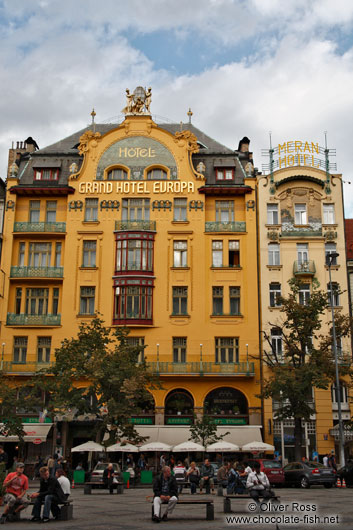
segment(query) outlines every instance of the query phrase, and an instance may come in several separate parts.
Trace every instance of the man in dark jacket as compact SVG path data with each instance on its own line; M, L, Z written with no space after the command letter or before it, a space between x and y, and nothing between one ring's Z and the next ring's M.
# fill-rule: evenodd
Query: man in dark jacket
M178 488L176 480L174 476L171 476L171 470L169 466L164 466L161 474L155 478L153 483L154 499L154 507L152 520L155 522L159 522L162 520L167 520L168 516L173 510L178 500ZM168 503L167 509L162 518L161 517L161 503Z
M114 484L114 478L116 475L112 463L109 463L106 469L104 470L103 475L103 480L105 487L109 488L110 495L111 494L113 494Z
M202 490L204 485L210 485L212 489L212 493L214 493L214 469L207 458L206 458L201 468L201 473L200 490L200 494L202 494Z
M41 507L44 502L43 518L42 522L49 522L50 518L50 511L51 509L55 519L60 519L60 511L58 504L66 501L66 497L64 494L59 482L58 482L57 478L50 476L48 467L42 467L40 470L40 487L39 492L31 494L31 498L36 500L32 511L32 521L40 521Z

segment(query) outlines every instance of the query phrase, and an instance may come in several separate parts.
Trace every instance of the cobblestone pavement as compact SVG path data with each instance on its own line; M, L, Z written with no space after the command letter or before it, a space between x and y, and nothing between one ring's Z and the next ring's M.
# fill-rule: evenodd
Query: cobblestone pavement
M94 490L92 495L84 495L82 487L74 489L72 495L74 506L74 520L65 522L53 521L47 524L29 523L30 508L25 509L20 522L8 523L1 527L21 530L29 528L48 528L84 530L93 529L118 530L164 528L171 530L189 529L198 530L236 528L240 530L276 530L276 523L279 530L305 530L309 529L326 530L332 529L353 530L353 489L333 489L327 490L321 487L313 487L308 490L294 489L277 489L276 493L280 496L281 502L275 512L264 511L253 513L248 511L249 500L232 501L232 513L225 515L223 511L223 501L221 497L213 496L215 508L215 521L205 521L206 511L205 506L177 506L169 520L159 525L151 521L151 489L135 489L125 490L123 495L110 495L103 490ZM230 520L231 517L251 517L256 518L247 524L241 521ZM301 519L287 524L284 518L292 516ZM310 517L322 517L316 520L316 525L310 524ZM195 498L207 498L196 494ZM190 498L190 494L186 492L185 497ZM333 518L323 520L324 516Z

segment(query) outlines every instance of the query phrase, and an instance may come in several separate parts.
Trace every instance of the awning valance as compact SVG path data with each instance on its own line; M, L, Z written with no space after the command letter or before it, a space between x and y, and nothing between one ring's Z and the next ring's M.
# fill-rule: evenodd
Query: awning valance
M33 424L23 423L23 430L25 431L24 440L26 442L30 442L37 441L37 443L46 441L49 432L53 424L42 424L44 423ZM19 438L16 436L8 436L0 435L0 442L18 442ZM0 424L1 428L4 424Z

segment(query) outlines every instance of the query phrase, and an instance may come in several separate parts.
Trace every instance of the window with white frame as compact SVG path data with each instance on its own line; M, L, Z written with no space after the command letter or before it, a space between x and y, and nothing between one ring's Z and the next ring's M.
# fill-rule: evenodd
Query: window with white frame
M329 265L330 261L329 256L331 254L337 253L336 247L336 243L330 242L329 243L325 243L325 261L326 265ZM333 265L337 265L337 258L336 256L332 258L331 259L331 264Z
M298 225L306 225L307 223L307 205L304 203L299 203L295 204L295 224Z
M239 362L239 339L236 337L215 337L215 363L230 363Z
M331 387L331 391L332 403L338 403L338 400L340 400L340 403L348 403L348 390L346 384L341 381L340 380L339 387L338 389L336 383L334 383Z
M84 220L87 222L93 222L98 221L98 199L96 198L86 198L85 201L85 216Z
M309 253L308 244L304 243L298 243L297 246L297 256L298 264L301 265L308 265L309 257Z
M223 265L223 241L221 240L216 240L212 241L212 266L215 267L222 267Z
M187 267L187 241L174 241L173 244L174 253L173 256L173 266L176 267Z
M48 315L48 310L49 288L26 288L26 298L25 313L31 315Z
M279 299L281 296L281 284L277 282L271 282L269 286L270 306L271 307L277 307L281 306L281 303Z
M29 203L29 222L39 222L40 218L40 200L30 200Z
M270 340L272 352L278 361L282 361L283 359L283 340L281 328L275 327L271 329L271 331Z
M339 284L336 282L332 282L332 294L331 291L331 286L329 282L327 285L327 291L329 303L336 307L340 305L340 291Z
M149 221L150 217L150 199L122 199L122 221Z
M41 243L38 242L34 243L30 243L29 246L28 265L31 267L49 267L51 264L51 250L52 244L48 242L49 243Z
M335 209L334 204L327 203L329 204L323 204L323 224L335 224Z
M234 201L217 200L215 201L216 217L216 222L234 222Z
M122 168L112 168L107 174L107 180L127 180L128 178L128 174L126 170Z
M267 204L267 224L274 225L280 224L279 223L279 205L277 204L276 204L271 203Z
M47 223L56 222L57 202L58 201L46 201L46 221Z
M302 283L299 287L299 304L303 305L307 305L309 301L310 297L310 284L306 283Z
M276 265L280 265L280 245L277 243L270 243L268 246L268 264L271 265L275 266Z
M187 338L185 337L173 337L173 363L185 363L186 361L187 349Z
M187 220L187 199L185 198L176 198L178 199L174 199L174 208L173 206L174 215L173 220L178 222L186 222Z
M96 267L96 241L83 240L83 256L82 267Z

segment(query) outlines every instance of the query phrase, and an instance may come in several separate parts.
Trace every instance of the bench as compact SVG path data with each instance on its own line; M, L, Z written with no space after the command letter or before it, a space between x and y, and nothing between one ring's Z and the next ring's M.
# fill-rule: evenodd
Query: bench
M202 504L206 505L206 520L214 520L214 503L213 499L178 499L177 507L179 505L202 505ZM153 510L153 499L152 501L152 518L154 513ZM163 502L163 504L167 504L167 502Z
M84 485L84 491L83 489L84 494L91 494L94 486L98 486L98 489L103 489L103 488L108 490L110 489L106 486L105 486L103 482L85 482ZM124 485L122 481L119 481L112 484L113 489L116 488L117 490L117 494L122 494L124 489Z
M61 507L60 512L60 519L61 521L65 521L72 520L73 518L73 500L69 499L68 500L61 502L57 504ZM16 514L16 519L20 521L22 511L21 511ZM28 506L32 506L36 503L34 502L36 501L32 500L28 502Z
M253 501L255 502L253 498L248 494L227 494L224 498L223 505L224 509L224 513L231 513L231 501L234 500L248 499ZM270 498L271 499L266 499L266 501L273 501L280 502L280 497L275 495Z

